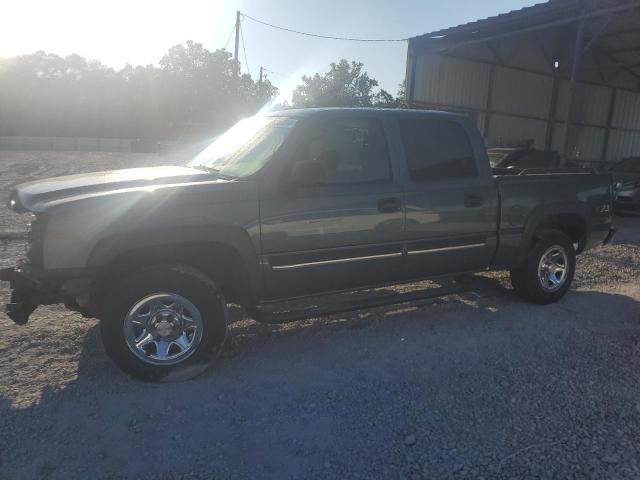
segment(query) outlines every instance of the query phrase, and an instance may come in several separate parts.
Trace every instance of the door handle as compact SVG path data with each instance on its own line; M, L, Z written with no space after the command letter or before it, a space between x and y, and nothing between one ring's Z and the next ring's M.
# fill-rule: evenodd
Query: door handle
M383 198L378 201L378 211L382 213L390 213L397 212L401 210L401 199L393 197L391 198Z
M479 207L483 205L483 198L479 195L471 194L469 194L464 196L464 206L470 208Z

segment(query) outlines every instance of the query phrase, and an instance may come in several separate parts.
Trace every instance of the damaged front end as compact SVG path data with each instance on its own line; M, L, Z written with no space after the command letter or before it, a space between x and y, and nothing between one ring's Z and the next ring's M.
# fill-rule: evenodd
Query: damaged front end
M48 292L38 275L32 272L32 265L42 265L42 241L46 220L44 216L37 217L29 212L33 219L27 228L27 246L26 257L18 267L0 269L0 280L9 282L12 290L10 300L5 309L7 315L17 324L21 325L26 324L31 313L41 304L53 303L53 292ZM20 204L12 198L9 206L18 213L25 213Z
M10 301L5 307L7 316L13 320L16 324L21 325L26 324L30 315L39 305L53 303L52 296L47 294L38 281L31 278L24 272L23 268L6 268L0 270L0 280L9 282L12 290Z
M12 290L10 300L5 307L6 315L19 325L27 324L29 317L38 306L63 303L68 309L78 312L86 317L93 317L86 307L89 297L91 278L75 274L71 276L64 275L45 276L30 268L30 264L24 264L19 267L0 269L0 280L9 282Z
M45 215L41 214L37 216L33 215L33 220L28 228L26 257L16 267L0 269L0 281L5 281L10 283L11 292L10 301L6 304L5 309L7 316L20 326L27 323L29 317L38 306L63 303L70 309L86 314L77 299L87 298L90 286L90 278L84 278L76 272L45 272L43 268L43 243L47 220ZM15 211L21 212L15 205L11 205Z

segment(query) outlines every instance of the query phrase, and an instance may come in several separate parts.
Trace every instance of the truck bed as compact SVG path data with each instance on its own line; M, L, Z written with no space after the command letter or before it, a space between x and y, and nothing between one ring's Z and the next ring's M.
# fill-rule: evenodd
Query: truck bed
M529 241L542 218L549 218L561 225L568 221L575 222L575 229L584 229L586 235L584 244L578 246L580 251L593 246L605 239L611 227L612 197L612 178L610 174L581 169L556 169L552 170L536 169L519 170L515 169L494 169L494 178L498 187L499 203L499 244L494 263L498 265L508 265L513 264L518 255L522 255L521 244ZM582 219L577 223L576 218Z

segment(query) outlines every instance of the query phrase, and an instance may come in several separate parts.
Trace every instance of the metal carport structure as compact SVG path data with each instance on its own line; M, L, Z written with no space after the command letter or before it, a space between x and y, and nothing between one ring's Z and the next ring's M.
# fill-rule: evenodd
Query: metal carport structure
M407 59L407 101L411 107L443 109L465 112L475 118L488 146L509 146L529 140L538 148L553 149L578 158L586 163L616 161L625 156L640 155L640 0L551 0L540 4L496 16L414 37L409 40Z

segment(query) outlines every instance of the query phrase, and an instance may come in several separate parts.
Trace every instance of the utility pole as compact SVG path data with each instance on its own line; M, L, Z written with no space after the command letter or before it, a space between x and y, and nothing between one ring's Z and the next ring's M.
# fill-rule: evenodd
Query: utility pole
M239 55L239 51L240 29L240 24L241 14L239 10L236 13L235 36L234 61L236 61L235 72L236 76L239 75L240 68L240 63L238 55Z
M263 79L263 66L260 66L259 83L259 85L262 85Z

